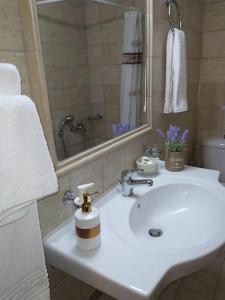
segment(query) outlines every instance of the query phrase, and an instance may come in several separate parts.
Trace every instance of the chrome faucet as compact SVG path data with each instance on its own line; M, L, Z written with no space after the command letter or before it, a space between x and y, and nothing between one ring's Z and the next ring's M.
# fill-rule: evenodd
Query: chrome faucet
M151 186L153 185L153 181L150 179L133 179L132 176L136 170L137 171L139 170L132 169L128 169L121 172L121 179L122 195L125 196L129 196L133 195L133 187L131 186L143 184L148 184L146 185Z

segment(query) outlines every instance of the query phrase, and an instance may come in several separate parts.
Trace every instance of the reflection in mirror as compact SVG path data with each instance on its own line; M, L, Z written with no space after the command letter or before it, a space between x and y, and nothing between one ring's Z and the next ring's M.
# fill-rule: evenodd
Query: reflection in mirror
M144 48L145 0L36 0L38 17L50 107L54 131L56 149L59 161L128 132L146 123L146 106Z

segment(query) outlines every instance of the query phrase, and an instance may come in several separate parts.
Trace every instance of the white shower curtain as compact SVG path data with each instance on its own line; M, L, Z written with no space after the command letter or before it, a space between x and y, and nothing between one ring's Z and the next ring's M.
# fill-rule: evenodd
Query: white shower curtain
M123 46L123 61L121 83L120 108L120 120L121 124L128 124L135 127L139 126L140 99L141 89L141 68L142 64L143 44L143 27L142 12L133 11L129 11L125 13L124 27Z

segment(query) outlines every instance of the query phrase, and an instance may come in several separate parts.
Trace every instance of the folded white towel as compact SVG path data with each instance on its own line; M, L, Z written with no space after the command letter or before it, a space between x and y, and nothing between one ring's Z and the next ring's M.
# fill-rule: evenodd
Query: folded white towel
M37 204L36 202L27 206L28 211L24 217L3 227L0 227L0 300L50 300L48 278L45 263L38 215Z
M5 63L0 63L0 72L1 76L0 81L0 95L20 95L21 93L21 80L20 75L17 69L14 65Z
M57 180L52 161L48 149L36 108L32 100L25 96L16 96L2 95L0 98L0 139L1 143L0 152L0 185L1 189L0 206L0 214L13 207L43 198L53 193L57 192L58 188Z
M187 100L187 78L186 55L186 43L185 34L182 30L174 29L174 33L170 30L168 35L167 42L167 51L166 74L165 102L164 113L177 113L189 110L188 109Z

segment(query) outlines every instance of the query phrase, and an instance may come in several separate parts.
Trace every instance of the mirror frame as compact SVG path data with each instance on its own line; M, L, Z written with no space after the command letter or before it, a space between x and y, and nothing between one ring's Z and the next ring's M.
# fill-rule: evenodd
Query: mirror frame
M132 131L121 136L103 143L85 151L75 155L62 161L58 161L56 151L53 133L52 121L50 111L44 65L43 61L40 37L38 22L38 18L35 0L18 0L24 37L25 48L27 57L27 65L29 74L32 97L37 107L49 149L56 171L58 177L63 176L76 168L95 160L116 149L144 134L148 132L152 129L152 61L153 23L152 4L153 0L146 0L146 9L145 14L146 18L145 25L146 30L145 34L146 38L146 53L145 57L146 61L146 82L148 83L146 88L147 106L147 123L144 125Z

